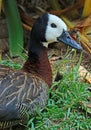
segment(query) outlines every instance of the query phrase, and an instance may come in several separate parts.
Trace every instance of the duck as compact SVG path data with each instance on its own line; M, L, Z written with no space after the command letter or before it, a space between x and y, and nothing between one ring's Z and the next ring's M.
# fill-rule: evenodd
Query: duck
M9 74L9 73L14 71L14 69L4 65L0 65L0 81Z
M37 110L43 110L47 103L48 97L48 91L52 84L52 72L51 68L47 54L48 49L49 48L45 47L47 43L51 43L56 42L64 43L67 45L79 50L82 50L82 48L70 35L67 30L67 26L62 19L53 14L45 13L36 20L32 28L30 36L31 40L29 44L28 55L28 57L22 68L22 69L14 71L7 68L6 74L4 75L0 75L4 77L0 79L0 129L3 129L12 127L24 123L29 120L30 117L36 115Z

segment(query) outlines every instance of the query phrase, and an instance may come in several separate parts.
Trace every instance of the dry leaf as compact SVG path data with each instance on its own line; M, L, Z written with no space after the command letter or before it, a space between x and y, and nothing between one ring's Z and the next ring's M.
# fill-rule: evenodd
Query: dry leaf
M32 29L32 27L26 24L22 23L22 25L26 30L31 31Z
M85 34L83 34L79 32L75 34L71 34L71 35L73 38L74 39L79 43L80 42L82 46L85 50L91 54L91 37ZM77 29L75 28L76 29L71 29L71 31L73 31Z
M80 41L82 46L85 50L91 54L91 35L90 37L91 31L91 14L90 16L86 18L76 25L74 27L72 30L78 30L79 34L78 35L79 39L78 43ZM88 34L89 34L89 35L88 36ZM76 39L77 41L77 38Z
M84 7L82 15L82 17L85 17L91 14L91 0L85 0Z
M60 56L54 56L50 59L50 63L51 62L62 59L62 57Z
M90 73L82 66L80 66L78 72L81 79L84 79L91 84L91 73Z
M87 76L86 80L89 81L87 82L91 84L91 78L89 78Z
M90 53L91 55L91 40L88 35L88 38L87 35L86 35L79 33L80 41L84 49Z
M89 16L80 22L75 26L75 28L79 28L80 30L80 32L84 32L85 34L85 30L87 30L90 26L91 28L91 15L89 15Z

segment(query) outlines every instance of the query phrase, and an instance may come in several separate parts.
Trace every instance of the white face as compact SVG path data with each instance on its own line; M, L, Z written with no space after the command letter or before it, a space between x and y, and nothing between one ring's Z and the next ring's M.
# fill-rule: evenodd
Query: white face
M50 14L48 14L49 16L48 24L46 30L45 39L46 37L47 42L51 43L52 42L56 42L57 41L57 37L58 37L62 34L63 30L67 30L67 27L65 23L58 17L54 15Z

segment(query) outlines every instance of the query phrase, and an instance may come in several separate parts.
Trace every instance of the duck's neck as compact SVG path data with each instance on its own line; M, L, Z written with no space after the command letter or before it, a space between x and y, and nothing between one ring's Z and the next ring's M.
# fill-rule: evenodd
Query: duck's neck
M38 47L34 47L32 48L31 46L30 50L31 49L29 52L29 57L27 61L25 63L23 69L28 72L31 73L33 73L41 77L48 85L50 87L52 83L52 73L50 65L47 54L47 49L45 47L41 46L42 47L36 46Z

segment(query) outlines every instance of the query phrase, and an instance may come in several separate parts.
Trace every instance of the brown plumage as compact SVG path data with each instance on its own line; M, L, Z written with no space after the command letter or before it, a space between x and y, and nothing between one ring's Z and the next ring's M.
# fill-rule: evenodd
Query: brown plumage
M46 42L61 41L61 40L68 44L71 42L71 46L77 48L77 49L81 49L80 45L77 44L69 35L66 31L66 26L64 22L56 16L52 15L46 13L42 16L38 18L33 27L31 33L31 41L29 46L28 57L27 61L26 61L21 70L14 71L14 70L7 67L3 67L3 65L0 69L0 96L0 129L11 127L16 125L20 123L24 123L28 120L30 115L35 115L37 110L42 110L45 106L47 102L48 96L48 90L52 83L52 73L51 69L47 55L47 48L43 46L42 42Z

